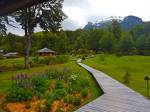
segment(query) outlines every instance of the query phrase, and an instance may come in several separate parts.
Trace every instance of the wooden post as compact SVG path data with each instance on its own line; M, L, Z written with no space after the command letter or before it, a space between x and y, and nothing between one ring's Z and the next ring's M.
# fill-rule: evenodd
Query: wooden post
M144 79L147 83L147 98L149 99L150 98L149 91L149 80L150 80L149 76L145 76Z
M148 100L150 98L149 91L149 80L147 80L147 94Z

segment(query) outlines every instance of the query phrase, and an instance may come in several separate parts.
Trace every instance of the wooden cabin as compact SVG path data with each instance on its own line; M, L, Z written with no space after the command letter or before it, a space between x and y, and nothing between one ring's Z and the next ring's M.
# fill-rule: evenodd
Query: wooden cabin
M15 58L19 57L19 53L17 52L11 52L13 53L8 53L4 55L3 56L3 57L8 58Z
M55 55L55 51L52 50L47 48L44 48L37 51L37 52L39 56L46 56Z

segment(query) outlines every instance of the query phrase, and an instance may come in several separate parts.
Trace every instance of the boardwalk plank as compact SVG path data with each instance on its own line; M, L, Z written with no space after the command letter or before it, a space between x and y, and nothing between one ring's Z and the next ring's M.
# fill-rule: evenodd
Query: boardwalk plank
M97 98L97 99L82 107L78 110L75 112L150 112L150 101L148 100L144 97L138 93L134 91L126 86L115 80L104 73L88 66L84 64L80 63L80 61L77 63L91 73L96 80L99 85L103 91L104 93L102 96Z

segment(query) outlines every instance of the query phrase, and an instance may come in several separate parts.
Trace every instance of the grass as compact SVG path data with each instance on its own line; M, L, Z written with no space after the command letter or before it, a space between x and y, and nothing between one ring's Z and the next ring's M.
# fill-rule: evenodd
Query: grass
M146 96L146 82L144 81L144 77L145 75L149 75L150 77L150 56L126 56L118 57L114 55L97 55L93 58L91 58L84 61L84 63L99 70L104 72L115 79L123 83L123 78L126 73L127 72L131 74L131 78L130 84L125 84L129 87L143 95Z
M18 65L22 65L24 60L23 58L18 58L14 59L4 59L0 60L0 65L3 66L7 66L10 67L8 66Z

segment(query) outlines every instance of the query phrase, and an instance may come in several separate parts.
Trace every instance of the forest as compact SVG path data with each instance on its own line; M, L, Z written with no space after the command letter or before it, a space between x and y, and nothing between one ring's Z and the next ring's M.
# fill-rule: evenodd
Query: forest
M46 47L51 49L55 51L59 54L85 54L90 52L93 53L103 53L121 55L150 55L150 38L149 27L149 23L139 25L133 28L129 31L124 31L121 27L120 23L116 20L112 20L112 25L110 25L106 28L100 29L94 29L90 30L78 29L75 31L58 31L54 32L48 31L39 32L32 34L31 39L31 48L30 53L35 56L35 52L40 49ZM1 36L0 39L0 49L5 51L3 52L18 52L22 55L24 55L24 37L23 37L9 33L9 34Z

